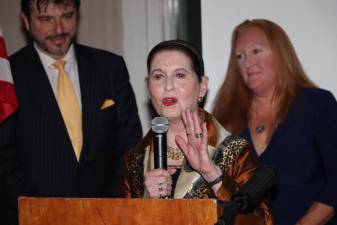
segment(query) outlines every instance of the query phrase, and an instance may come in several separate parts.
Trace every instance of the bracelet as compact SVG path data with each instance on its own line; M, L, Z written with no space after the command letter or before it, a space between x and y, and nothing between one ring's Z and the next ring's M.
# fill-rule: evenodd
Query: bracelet
M222 174L214 180L210 182L207 182L208 186L212 188L213 186L221 182L222 180Z

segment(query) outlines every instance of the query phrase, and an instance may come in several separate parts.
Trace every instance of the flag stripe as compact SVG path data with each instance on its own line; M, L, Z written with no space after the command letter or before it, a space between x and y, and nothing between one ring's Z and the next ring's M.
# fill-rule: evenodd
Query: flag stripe
M10 69L10 65L8 59L7 60L8 57L3 36L2 35L1 26L0 29L0 123L2 122L16 110L18 106L14 88L12 76Z
M10 115L17 109L17 104L15 92L13 84L8 82L2 81L0 79L0 123L1 123Z
M12 77L10 69L10 65L7 59L3 58L0 58L0 81L2 80L4 81L13 83Z
M7 51L5 45L4 39L0 33L0 57L4 58L8 58Z

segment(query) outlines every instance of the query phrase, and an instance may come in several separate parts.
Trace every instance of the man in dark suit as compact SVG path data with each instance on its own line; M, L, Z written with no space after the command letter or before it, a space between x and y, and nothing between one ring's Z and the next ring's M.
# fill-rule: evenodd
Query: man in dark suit
M142 138L142 133L134 94L129 81L129 76L124 62L121 57L111 53L77 44L73 41L77 31L78 13L80 0L21 0L22 18L26 29L32 36L34 43L23 48L10 57L10 62L19 106L19 110L0 126L0 170L3 175L1 185L9 194L5 197L12 200L14 207L18 196L83 197L113 197L119 195L122 155ZM72 93L71 98L62 92L60 76L67 78L67 91ZM78 113L70 117L66 114L74 112ZM56 62L62 62L62 67L57 66ZM70 99L75 101L64 103ZM17 213L12 210L13 216Z

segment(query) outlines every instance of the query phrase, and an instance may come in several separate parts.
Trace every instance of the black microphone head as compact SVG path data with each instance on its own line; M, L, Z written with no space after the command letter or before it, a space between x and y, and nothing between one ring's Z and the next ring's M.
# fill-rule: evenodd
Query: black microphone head
M166 133L169 127L169 122L167 118L165 117L155 117L151 122L151 127L153 132L156 133Z

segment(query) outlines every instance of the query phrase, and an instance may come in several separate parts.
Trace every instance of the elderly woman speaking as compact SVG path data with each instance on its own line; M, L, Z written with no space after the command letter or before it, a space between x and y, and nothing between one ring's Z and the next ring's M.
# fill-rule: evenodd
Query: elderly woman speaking
M229 201L233 193L251 177L259 165L256 157L252 151L249 144L243 139L232 136L217 122L215 118L198 106L203 99L207 91L208 79L204 74L204 68L203 59L195 48L186 42L178 40L160 42L149 53L147 63L148 70L147 85L150 99L154 108L159 115L168 119L170 125L167 134L167 159L168 169L154 169L154 137L153 132L149 131L142 141L131 150L125 157L125 177L124 184L125 196L130 197L161 198L169 197L176 198L217 198L224 201ZM269 208L264 200L250 214L236 216L235 224L272 224L272 219Z

